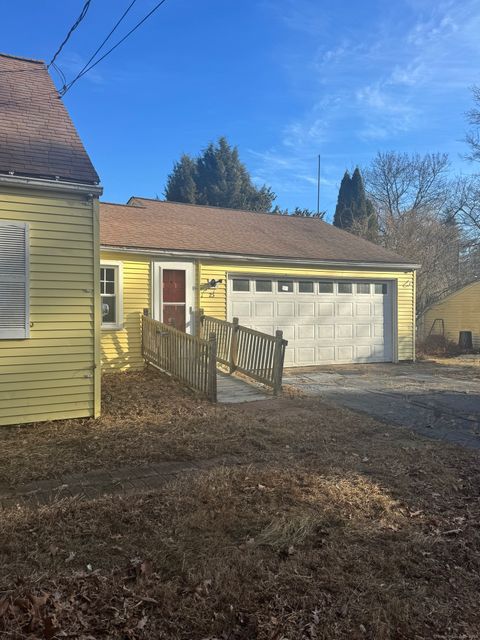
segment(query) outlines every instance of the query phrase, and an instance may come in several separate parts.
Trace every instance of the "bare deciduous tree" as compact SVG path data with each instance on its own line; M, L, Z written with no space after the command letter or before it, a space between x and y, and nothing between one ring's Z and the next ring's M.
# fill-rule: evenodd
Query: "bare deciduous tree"
M411 155L404 153L390 152L379 152L373 160L369 168L364 171L366 189L373 201L379 217L397 216L406 211L418 212L425 211L441 210L446 202L448 191L448 172L449 162L447 154L438 153L422 155L417 154Z
M449 160L446 154L411 155L389 152L377 154L369 168L364 172L366 179L366 188L376 207L379 224L379 242L413 262L421 265L417 275L417 311L420 315L428 305L465 282L468 278L465 267L466 238L462 228L458 223L458 215L453 215L454 189L448 175Z
M475 86L472 90L474 103L475 107L467 113L467 118L470 125L472 125L472 129L467 134L465 140L470 148L470 152L467 156L470 160L480 162L480 86Z

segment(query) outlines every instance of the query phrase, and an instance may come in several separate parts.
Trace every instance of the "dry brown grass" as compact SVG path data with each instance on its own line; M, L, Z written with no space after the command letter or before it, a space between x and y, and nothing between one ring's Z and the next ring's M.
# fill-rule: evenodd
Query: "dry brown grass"
M478 640L480 636L480 507L479 454L421 438L398 428L391 428L354 413L325 405L319 400L294 397L231 408L214 408L177 389L166 379L148 373L108 378L105 413L101 421L86 421L12 429L2 440L10 446L0 462L4 475L20 468L19 476L32 477L36 463L48 474L56 467L77 469L177 456L206 457L220 451L236 453L246 466L234 469L218 468L195 476L189 475L150 493L93 500L70 499L40 507L26 505L2 511L0 521L0 638L30 638L228 640L366 639L375 640ZM21 460L28 444L38 449Z
M404 500L370 478L354 473L325 473L299 464L287 469L217 469L195 478L178 480L153 494L124 498L105 498L92 503L70 500L37 509L24 507L9 511L0 523L2 541L0 587L4 589L3 630L10 637L61 637L88 638L255 639L385 639L479 638L480 616L478 609L480 535L478 529L478 506L463 489L457 489L455 501L429 496L417 496L413 482Z

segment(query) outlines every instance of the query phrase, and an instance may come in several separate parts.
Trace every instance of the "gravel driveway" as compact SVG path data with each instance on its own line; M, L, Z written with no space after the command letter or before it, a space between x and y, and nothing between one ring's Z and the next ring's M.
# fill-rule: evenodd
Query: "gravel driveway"
M457 443L467 447L480 449L480 365L472 362L455 360L448 364L439 364L430 361L411 364L379 364L327 367L305 370L289 369L284 373L284 383L308 396L319 396L325 400L344 407L363 412L391 424L405 426L425 436Z

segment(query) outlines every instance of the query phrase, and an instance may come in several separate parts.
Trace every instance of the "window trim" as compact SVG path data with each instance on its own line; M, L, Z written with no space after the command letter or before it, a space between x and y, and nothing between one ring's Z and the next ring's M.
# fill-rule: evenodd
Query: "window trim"
M24 232L24 290L25 294L24 301L25 323L23 329L9 330L0 330L0 340L22 340L30 338L30 253L30 224L26 222L22 222L15 220L1 219L0 226L16 226L22 228Z
M123 311L123 261L101 260L100 263L100 268L114 268L116 281L116 288L115 295L117 304L116 305L116 319L115 323L104 323L102 318L101 327L102 330L122 330L124 322ZM102 303L101 301L102 295L100 292L100 308Z

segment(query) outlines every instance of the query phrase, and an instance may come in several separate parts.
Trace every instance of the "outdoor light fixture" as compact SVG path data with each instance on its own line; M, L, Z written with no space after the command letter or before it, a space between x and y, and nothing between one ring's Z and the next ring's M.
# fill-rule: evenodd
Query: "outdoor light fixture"
M220 285L223 281L223 279L217 279L219 280L212 279L210 280L209 280L208 284L210 288L216 288L219 283Z

